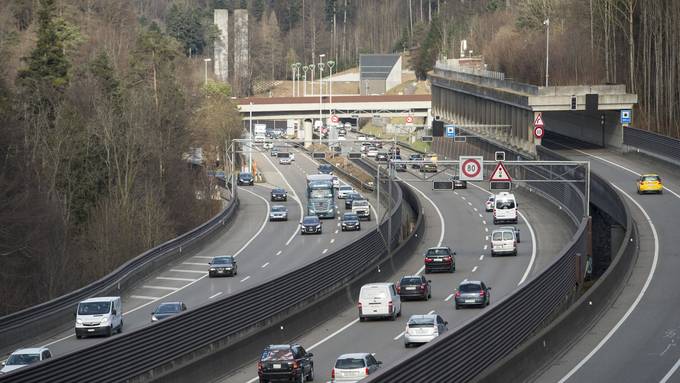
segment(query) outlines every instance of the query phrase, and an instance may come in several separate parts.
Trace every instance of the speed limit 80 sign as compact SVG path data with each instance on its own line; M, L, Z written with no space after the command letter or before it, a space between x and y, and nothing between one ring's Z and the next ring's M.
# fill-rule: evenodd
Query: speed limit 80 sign
M459 173L460 180L471 181L479 181L483 180L483 156L459 156Z

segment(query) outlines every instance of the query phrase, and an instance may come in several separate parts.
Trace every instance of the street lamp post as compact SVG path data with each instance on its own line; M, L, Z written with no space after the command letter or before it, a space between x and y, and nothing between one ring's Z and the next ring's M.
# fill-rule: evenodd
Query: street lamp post
M545 78L545 86L548 87L549 81L549 30L550 22L548 17L544 22L543 24L546 25L546 57Z
M303 71L303 95L305 96L307 95L306 88L306 79L307 79L306 75L309 68L307 65L303 65L302 67Z
M296 65L297 75L297 95L299 98L300 94L300 69L302 65L300 62L298 62L294 65Z
M293 64L291 64L292 76L292 85L293 83L292 92L292 96L294 97L296 96L295 89L296 91L295 84L295 78L296 66L293 62Z
M310 64L309 63L308 68L311 74L311 80L310 84L311 96L313 96L314 86L314 76L315 64Z
M331 60L330 59L327 63L330 72L329 77L329 109L332 110L332 81L333 83L332 76L332 72L333 68L335 65L335 61Z
M249 172L252 172L252 157L253 137L252 122L253 118L252 116L253 102L250 102L250 106L249 131L250 134L249 139L250 137L249 148L248 152L249 154Z
M206 85L207 87L208 75L208 62L210 62L212 61L211 58L204 58L205 69L204 73L205 73L204 81L204 85Z
M319 144L321 144L323 123L322 116L322 85L323 83L322 78L322 74L324 66L323 59L325 56L325 54L320 54L319 57L318 70L319 68L319 119L320 123L319 130Z

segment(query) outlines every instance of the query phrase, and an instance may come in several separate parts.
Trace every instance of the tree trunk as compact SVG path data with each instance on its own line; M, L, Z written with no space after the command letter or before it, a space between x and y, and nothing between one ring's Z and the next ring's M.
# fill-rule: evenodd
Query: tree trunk
M341 59L344 64L348 63L347 62L346 53L346 45L347 43L346 38L347 16L347 0L344 0L343 17L342 43L341 54Z

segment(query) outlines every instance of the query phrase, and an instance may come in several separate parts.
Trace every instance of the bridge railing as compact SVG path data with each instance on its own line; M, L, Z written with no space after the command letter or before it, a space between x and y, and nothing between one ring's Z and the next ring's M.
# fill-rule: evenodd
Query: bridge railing
M667 136L640 129L629 127L623 128L623 143L629 146L640 150L650 155L655 156L680 166L680 140Z

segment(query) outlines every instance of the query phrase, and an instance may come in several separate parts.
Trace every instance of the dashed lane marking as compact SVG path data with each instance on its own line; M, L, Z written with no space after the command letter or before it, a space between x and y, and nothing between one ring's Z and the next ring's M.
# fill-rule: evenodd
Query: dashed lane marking
M179 289L180 288L162 286L150 285L143 285L142 288L153 289L166 290L175 291Z
M261 266L261 268L265 268L266 267L269 265L269 262L267 262Z
M155 278L155 279L164 280L175 281L192 282L196 280L194 279L187 278L169 277L164 277L160 276Z
M170 271L174 272L189 273L204 274L204 275L208 273L204 271L192 270L174 269L170 269Z
M276 254L277 256L281 254L282 252L280 249Z
M250 276L246 276L246 277L240 280L240 282L244 282L249 279L250 279Z
M189 262L182 262L182 264L187 265L192 265L203 266L207 265L205 263Z
M209 297L209 299L212 299L222 294L222 292L217 292L219 293L214 294Z
M447 302L455 295L452 293L446 297L444 301Z
M484 255L483 254L479 256L481 257L479 259L481 262L484 258Z
M151 300L155 300L160 298L158 297L146 296L138 295L132 295L129 297L136 299Z
M330 242L331 244L335 242L335 239L334 238L330 240ZM336 231L337 233L337 230Z
M476 266L474 267L472 267L474 268L470 271L474 273L477 269L479 267Z
M324 254L329 250L327 248L323 250L322 253L323 254Z

